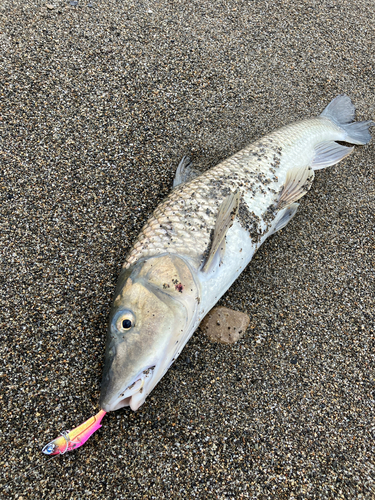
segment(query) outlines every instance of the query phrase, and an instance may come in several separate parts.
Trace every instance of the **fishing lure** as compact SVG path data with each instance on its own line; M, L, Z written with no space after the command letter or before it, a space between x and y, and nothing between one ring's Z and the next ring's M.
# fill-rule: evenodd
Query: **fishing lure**
M62 434L54 440L47 444L42 450L43 453L47 455L54 455L63 454L74 449L76 449L81 446L90 438L93 433L101 427L101 421L106 413L104 410L100 410L96 415L90 418L79 426L70 431L62 432Z

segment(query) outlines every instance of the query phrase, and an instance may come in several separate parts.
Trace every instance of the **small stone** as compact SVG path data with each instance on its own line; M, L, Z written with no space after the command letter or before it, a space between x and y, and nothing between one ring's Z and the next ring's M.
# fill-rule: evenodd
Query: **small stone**
M229 309L224 307L215 307L205 317L201 324L201 328L211 341L226 344L234 344L243 336L250 322L250 318L247 314Z
M71 7L72 6L77 6L78 5L78 1L72 0L70 2Z
M54 5L50 4L46 4L46 8L50 10L53 10L55 8Z

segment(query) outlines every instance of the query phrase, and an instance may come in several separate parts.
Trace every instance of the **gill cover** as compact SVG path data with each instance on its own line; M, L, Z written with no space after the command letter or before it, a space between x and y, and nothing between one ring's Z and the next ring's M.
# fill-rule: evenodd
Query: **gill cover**
M199 290L191 266L182 258L167 253L159 256L141 260L128 269L123 269L120 274L110 315L100 400L100 407L107 412L129 405L134 411L140 406L177 356L194 330Z

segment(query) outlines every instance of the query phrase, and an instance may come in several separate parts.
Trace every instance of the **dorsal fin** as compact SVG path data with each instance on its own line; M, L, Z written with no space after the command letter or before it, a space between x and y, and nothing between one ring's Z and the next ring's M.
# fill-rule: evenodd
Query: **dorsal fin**
M283 208L295 202L308 192L314 178L314 172L310 166L306 166L305 168L295 167L288 170L282 192L278 201L277 206L278 209Z
M184 156L180 162L176 171L175 177L173 183L173 188L181 184L189 181L201 174L202 173L193 168L190 157Z
M223 201L218 212L213 235L211 247L206 260L202 268L203 273L209 270L213 260L218 251L220 252L222 246L223 252L220 253L223 254L225 250L225 237L230 227L231 227L238 212L240 200L240 192L237 191L227 196Z

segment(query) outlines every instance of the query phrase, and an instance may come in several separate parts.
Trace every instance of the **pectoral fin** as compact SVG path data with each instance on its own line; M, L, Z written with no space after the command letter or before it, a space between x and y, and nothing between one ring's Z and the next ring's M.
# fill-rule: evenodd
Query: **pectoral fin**
M189 181L201 174L202 173L192 167L191 159L187 156L184 156L180 162L176 171L175 177L173 183L173 188L181 184Z
M218 252L223 257L225 250L225 236L232 225L236 216L237 215L240 201L240 193L238 192L232 193L225 198L220 206L216 221L210 249L205 262L202 268L203 273L209 271L215 256Z
M277 204L277 208L280 209L290 205L300 199L303 195L307 193L311 186L312 182L314 178L314 172L310 166L306 166L305 168L295 167L288 170L282 192L279 199Z

